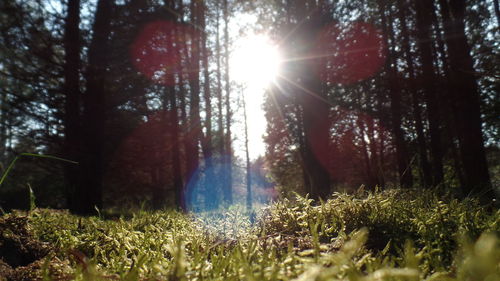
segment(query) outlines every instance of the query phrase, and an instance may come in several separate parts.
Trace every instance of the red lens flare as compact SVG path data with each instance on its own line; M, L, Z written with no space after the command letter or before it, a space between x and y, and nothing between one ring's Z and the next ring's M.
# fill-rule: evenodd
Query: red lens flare
M161 111L147 116L147 119L139 123L122 142L117 148L111 161L111 165L112 169L110 177L117 177L122 179L126 179L127 184L130 184L130 188L137 189L142 192L144 187L157 187L159 181L166 182L171 181L172 174L168 173L160 173L164 178L160 179L155 171L171 171L170 162L174 147L172 131L174 130L174 125L171 117L173 113L170 111ZM183 131L183 128L178 129Z
M349 85L369 78L379 72L385 61L386 53L386 47L384 41L382 32L369 23L355 22L346 26L336 23L326 26L321 30L316 39L316 48L312 56L318 58L314 60L315 69L320 79L326 82L336 83L344 85Z
M184 50L194 51L199 36L198 32L189 26L182 24L169 21L155 21L146 25L137 36L132 45L130 51L130 55L133 63L137 70L154 82L171 86L176 84L176 74L180 74L182 70L189 66L189 71L198 71L198 67L188 65L188 61L185 57Z

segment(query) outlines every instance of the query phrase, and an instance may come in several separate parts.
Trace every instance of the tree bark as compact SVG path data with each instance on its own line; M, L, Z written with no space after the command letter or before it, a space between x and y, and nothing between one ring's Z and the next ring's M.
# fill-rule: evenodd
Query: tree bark
M415 59L412 55L410 41L410 34L407 27L406 15L404 13L405 7L402 0L398 0L398 17L401 23L402 39L402 43L404 51L404 56L408 69L407 69L410 81L408 87L411 93L412 112L417 136L417 141L419 160L423 187L426 188L432 186L432 180L431 167L427 155L427 149L420 105L420 95L416 86L416 75L414 67L414 63Z
M251 213L252 209L252 192L251 185L252 187L251 176L251 168L250 164L249 147L248 129L247 110L245 97L246 96L242 95L243 108L244 114L244 123L245 145L246 167L246 189L247 193L246 200L246 204L247 212Z
M7 98L7 94L5 91L1 91L0 94L0 165L2 168L2 172L6 164L5 162L6 152L7 134L7 104L6 106ZM2 88L3 78L0 78L0 88Z
M185 147L186 151L187 179L185 183L187 184L191 181L198 181L197 176L198 175L197 170L199 166L199 147L201 127L200 110L200 47L200 36L196 31L192 36L192 45L190 51L190 60L188 73L189 79L189 116L187 134L185 141L187 146ZM191 22L194 26L198 26L199 20L199 1L193 1L191 3Z
M204 2L201 2L202 7L200 12L201 32L202 57L203 75L204 79L203 84L203 94L205 106L205 122L204 122L206 133L202 138L202 147L205 164L205 190L204 197L206 209L213 209L218 207L218 199L217 192L218 186L215 177L213 160L212 125L212 109L211 102L210 79L209 63L208 62L209 57L207 49L208 39L207 41L206 18L207 8Z
M307 177L308 178L304 181L310 185L310 198L315 200L326 199L330 192L331 179L329 171L330 151L330 106L323 83L313 69L310 61L299 61L294 64L298 71L293 87L299 103L302 108L302 126L304 133L304 138L303 159ZM328 17L328 16L317 10L313 3L306 3L303 1L296 2L296 12L295 16L297 21L301 23L295 30L294 37L287 40L297 40L289 45L298 46L293 52L293 56L300 57L308 57L313 53L315 37ZM308 10L312 13L308 16Z
M229 72L230 72L229 63L229 34L228 30L229 26L229 13L228 0L224 0L223 3L224 36L224 43L225 69L224 78L225 82L226 102L225 106L226 110L226 122L225 149L224 162L225 170L224 175L225 181L223 187L223 200L228 204L233 204L232 187L232 147L231 124L231 118L232 118L230 102L231 102L231 92Z
M444 24L445 28L445 36L448 49L450 67L451 83L451 91L456 97L458 113L455 117L457 118L461 157L465 176L465 184L463 191L465 195L471 195L480 197L483 203L491 202L496 196L491 184L485 152L482 131L482 125L480 103L481 103L476 79L474 75L473 60L471 54L471 48L467 40L465 29L465 12L466 4L464 0L455 0L449 2L441 1L442 5L445 5L450 14L448 15L443 15L443 18L450 18L450 22Z
M108 42L110 32L113 1L105 0L98 0L93 27L93 37L88 51L89 63L87 71L85 74L87 88L83 98L83 103L84 107L82 125L83 123L83 145L81 167L81 181L75 194L76 197L73 203L73 211L84 214L90 214L95 213L95 208L102 208L102 191L103 187L102 183L104 166L103 154L104 132L104 125L106 121L106 101L105 97L106 93L106 69L109 55Z
M407 149L402 128L401 92L401 86L397 76L397 68L395 59L396 55L394 49L395 42L391 18L388 22L386 14L385 16L386 7L379 3L379 11L381 15L384 32L388 37L386 41L388 48L388 57L386 65L386 69L388 77L391 115L391 127L394 138L394 143L396 150L396 155L398 168L399 182L401 187L410 188L413 184L413 178Z
M65 96L64 121L64 154L66 158L75 161L80 161L78 153L80 145L80 96L81 94L79 85L80 63L80 31L79 27L80 19L80 0L69 0L67 4L67 13L65 21L64 47L65 51L64 76L64 92ZM64 169L64 173L66 188L66 196L68 207L72 206L73 194L78 187L79 182L78 171L78 166L70 165L65 165Z
M443 156L440 129L441 120L439 111L437 86L436 79L436 73L434 68L433 61L431 29L432 19L430 16L433 12L433 4L432 0L422 0L416 2L416 11L417 33L418 47L420 55L422 67L422 75L421 82L427 108L427 115L429 123L431 158L433 177L433 187L443 183L444 174L443 171Z

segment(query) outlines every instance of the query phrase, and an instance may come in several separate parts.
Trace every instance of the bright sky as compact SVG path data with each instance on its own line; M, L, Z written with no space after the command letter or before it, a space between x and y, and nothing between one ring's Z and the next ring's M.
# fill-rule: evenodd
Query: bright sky
M265 132L266 126L266 122L262 106L264 99L264 93L266 89L275 79L279 69L280 59L280 55L277 49L266 35L250 34L238 39L235 43L235 47L230 59L230 65L231 77L237 84L241 85L241 89L235 94L243 95L246 101L248 120L249 148L250 158L255 159L259 156L265 154L265 145L262 138ZM243 114L237 117L241 122L241 126L238 126L237 131L243 132L238 134L235 143L236 154L241 157L245 156L244 145L244 133Z
M266 34L262 33L256 33L255 28L258 24L256 15L249 13L245 13L234 16L230 22L229 28L230 36L235 40L230 58L230 79L239 85L237 92L234 90L233 96L242 94L242 90L246 101L248 118L249 148L250 158L253 160L265 154L265 145L263 139L267 124L262 106L264 101L264 94L267 87L271 84L278 74L280 59L280 55L276 47ZM244 159L245 155L244 136L243 107L235 113L236 122L233 135L234 141L233 148L237 156Z

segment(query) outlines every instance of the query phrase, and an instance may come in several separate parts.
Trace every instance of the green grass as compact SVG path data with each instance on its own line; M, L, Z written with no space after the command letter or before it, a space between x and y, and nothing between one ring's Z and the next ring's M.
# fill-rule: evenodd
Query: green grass
M53 245L55 250L45 258L38 275L46 279L73 280L273 280L484 280L494 281L500 280L500 211L486 212L473 200L460 201L443 199L430 192L418 191L388 191L354 196L335 193L331 199L315 207L308 198L298 197L294 200L282 200L261 211L255 224L251 226L244 212L237 208L222 213L209 213L199 216L187 215L172 211L155 212L137 211L130 216L107 219L95 217L77 217L61 211L36 209L29 214L29 227L38 238Z

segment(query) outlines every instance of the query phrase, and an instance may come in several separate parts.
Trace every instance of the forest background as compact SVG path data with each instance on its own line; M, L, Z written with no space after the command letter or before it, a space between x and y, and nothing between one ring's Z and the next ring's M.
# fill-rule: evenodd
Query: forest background
M460 197L472 195L487 203L494 199L499 185L499 37L500 15L498 1L397 0L343 1L312 0L240 1L219 0L207 1L109 1L103 0L31 1L9 0L0 2L0 161L3 172L15 156L25 152L56 156L78 162L74 164L35 157L19 160L0 188L0 205L4 210L29 207L29 193L33 193L41 207L68 208L75 213L90 214L101 208L143 203L157 209L170 206L186 209L212 209L246 199L248 182L253 181L254 198L264 202L279 194L286 197L293 191L324 199L333 191L353 190L363 185L368 189L395 187L439 190ZM242 136L234 130L241 121L242 103L238 84L232 79L229 60L236 39L229 30L242 14L254 14L256 32L264 32L276 42L283 58L280 74L267 89L263 106L267 123L265 136L266 154L251 162L235 150L234 141Z

